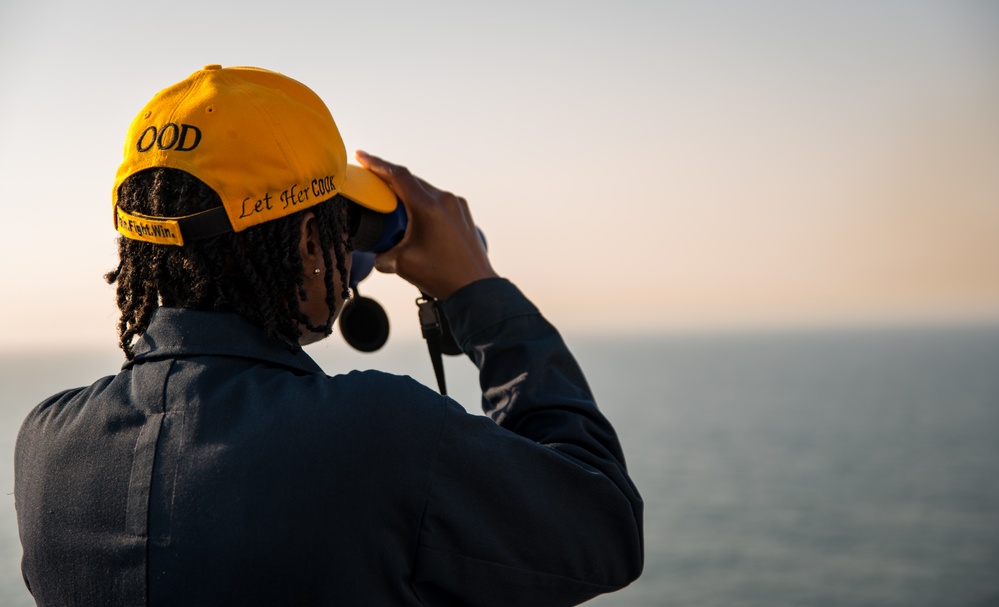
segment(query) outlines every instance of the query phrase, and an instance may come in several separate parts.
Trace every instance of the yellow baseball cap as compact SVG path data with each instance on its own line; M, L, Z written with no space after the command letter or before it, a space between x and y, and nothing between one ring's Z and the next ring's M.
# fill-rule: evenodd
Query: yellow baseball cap
M258 68L210 65L156 94L132 122L125 142L123 163L118 167L112 196L116 229L128 239L183 246L184 242L246 228L283 217L341 195L362 206L384 214L396 210L396 196L382 180L362 167L348 164L344 144L331 114L321 99L305 85L278 73ZM186 171L211 187L221 198L223 207L180 217L156 217L123 211L117 204L121 182L137 172L158 166Z

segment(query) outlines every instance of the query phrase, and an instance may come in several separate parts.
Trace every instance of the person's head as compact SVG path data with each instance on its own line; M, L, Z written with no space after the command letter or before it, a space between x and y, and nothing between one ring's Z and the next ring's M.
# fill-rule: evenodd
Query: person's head
M297 81L264 69L209 66L155 95L133 122L125 143L125 158L117 173L113 194L115 225L119 233L119 266L105 276L109 283L117 283L120 346L131 359L133 339L144 332L159 305L237 313L292 349L327 336L343 301L349 297L348 280L350 257L346 218L348 204L355 203L385 213L397 203L389 189L358 167L347 165L344 145L327 107L315 93Z

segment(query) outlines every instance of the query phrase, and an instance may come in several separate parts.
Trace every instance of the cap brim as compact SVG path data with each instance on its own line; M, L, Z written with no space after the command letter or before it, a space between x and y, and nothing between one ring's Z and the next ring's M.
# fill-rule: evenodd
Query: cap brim
M388 185L373 173L359 166L348 164L346 168L345 179L340 189L340 194L355 203L368 209L381 213L390 213L394 211L398 203L395 194Z

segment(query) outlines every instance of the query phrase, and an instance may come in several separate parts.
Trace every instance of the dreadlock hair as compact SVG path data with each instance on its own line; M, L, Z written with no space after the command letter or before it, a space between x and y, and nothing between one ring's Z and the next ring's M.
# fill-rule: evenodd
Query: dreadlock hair
M338 196L308 208L316 215L325 268L326 303L331 313L324 324L314 326L300 309L300 301L306 298L303 267L299 246L301 234L301 215L297 213L255 226L238 233L232 232L178 246L156 244L118 237L119 264L104 276L109 285L117 283L117 303L121 314L118 324L119 344L129 361L134 357L133 340L145 332L155 311L160 305L210 311L233 312L264 330L269 336L294 351L300 349L301 326L325 336L331 333L336 293L333 283L333 267L340 273L340 294L345 301L349 296L346 260L350 250L346 229L346 200ZM182 216L221 206L221 199L215 191L191 174L171 168L154 168L141 171L125 180L119 188L119 204L126 212L169 217Z

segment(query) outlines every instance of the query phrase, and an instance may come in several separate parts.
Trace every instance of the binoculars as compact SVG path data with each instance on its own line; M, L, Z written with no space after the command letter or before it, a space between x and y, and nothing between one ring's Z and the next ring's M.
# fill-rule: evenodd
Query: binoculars
M352 255L349 286L354 295L342 306L338 323L342 336L351 347L363 352L375 352L387 342L389 334L389 321L384 309L377 301L360 295L357 288L359 283L371 273L376 255L392 248L402 239L408 222L404 204L398 200L395 210L389 213L380 213L350 202L347 209L347 219ZM439 302L425 295L418 303L425 337L428 323L439 331L440 353L452 355L460 354L460 349L454 341Z

